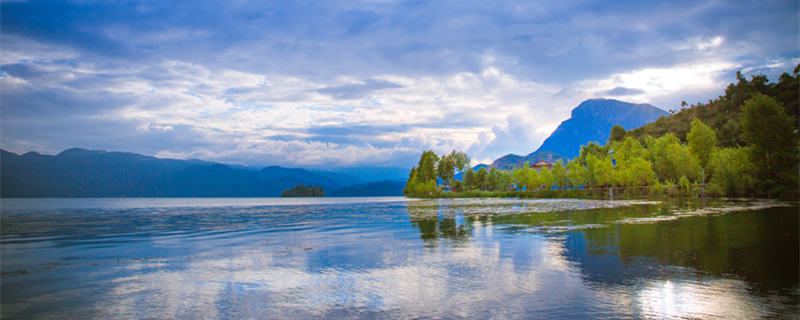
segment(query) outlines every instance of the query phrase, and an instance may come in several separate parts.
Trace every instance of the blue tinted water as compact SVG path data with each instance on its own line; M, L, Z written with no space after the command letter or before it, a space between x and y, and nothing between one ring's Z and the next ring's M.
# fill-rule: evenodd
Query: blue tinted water
M734 318L797 317L800 300L797 205L770 201L728 200L708 204L572 200L465 199L412 201L402 198L238 198L206 199L4 199L0 202L2 318L14 318L503 318Z

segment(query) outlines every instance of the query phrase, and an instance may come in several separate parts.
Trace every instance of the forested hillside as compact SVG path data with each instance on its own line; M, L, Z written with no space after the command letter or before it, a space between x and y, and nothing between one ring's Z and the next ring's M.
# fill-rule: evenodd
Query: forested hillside
M704 103L698 103L679 110L671 116L661 118L629 132L632 137L642 138L645 134L657 138L668 132L675 134L681 141L685 141L692 119L696 118L708 125L714 130L721 147L743 146L746 142L743 138L742 128L739 121L744 102L755 94L759 93L773 98L781 105L785 112L793 118L795 127L800 121L799 111L800 107L800 78L798 74L800 70L800 64L793 71L793 75L784 72L777 81L770 83L767 77L763 75L752 76L749 81L737 71L737 83L731 83L727 88L724 95Z
M677 188L682 195L713 194L717 195L798 198L798 148L800 144L798 125L798 100L800 96L800 65L791 74L783 73L777 82L770 83L764 75L753 76L749 81L737 72L737 83L729 85L724 95L703 104L693 105L642 127L628 132L622 126L616 125L611 129L607 143L602 145L591 142L581 148L580 155L567 163L557 161L551 169L534 170L525 165L512 171L484 169L475 174L469 169L463 182L452 180L453 165L440 165L441 160L430 150L422 154L418 167L412 168L405 192L408 196L450 196L454 193L477 191L499 192L504 196L555 196L559 194L538 192L555 190L620 188L635 197L667 194L672 195ZM445 186L436 186L437 177L445 182Z

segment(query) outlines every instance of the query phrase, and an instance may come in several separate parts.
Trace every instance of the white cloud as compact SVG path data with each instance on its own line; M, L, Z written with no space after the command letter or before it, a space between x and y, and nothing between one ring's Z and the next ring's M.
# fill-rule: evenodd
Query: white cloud
M547 124L536 129L536 132L541 135L548 136L553 133L560 123L561 122L552 122L554 123Z
M520 79L490 64L495 58L488 57L480 71L415 77L398 74L381 74L368 79L341 76L330 80L307 78L283 74L264 74L213 68L181 61L167 60L154 65L113 70L91 63L68 65L52 62L34 64L48 76L32 85L42 88L57 87L77 95L90 96L95 92L106 92L129 99L125 104L91 111L89 116L101 120L123 119L135 125L135 134L146 135L154 132L182 134L189 132L192 143L159 148L150 152L160 157L193 158L253 165L281 164L303 166L358 165L411 165L415 154L427 148L442 154L453 149L466 150L476 161L489 162L507 153L527 154L535 150L580 101L619 87L629 88L632 93L625 99L638 102L650 102L666 96L679 95L688 90L711 90L723 87L720 76L738 66L728 61L702 61L661 68L644 68L577 83L565 95L563 87ZM353 89L352 84L362 84L357 94L336 95L318 92L320 88ZM20 78L10 76L2 79L4 83L23 82ZM318 132L321 128L335 128L335 133ZM380 84L369 88L368 83Z
M604 92L620 87L633 89L637 92L625 96L627 101L643 103L652 103L656 101L670 101L670 106L676 102L674 100L680 101L680 97L684 97L693 93L702 92L714 97L708 93L722 90L732 79L726 79L722 76L740 67L738 64L724 60L700 60L668 67L654 68L644 68L622 73L613 74L605 78L582 81L581 85L590 96L602 96ZM657 105L664 108L669 106Z
M255 165L286 164L305 166L363 164L411 166L410 158L427 148L442 153L454 149L468 150L474 160L486 162L508 153L526 154L534 150L581 101L608 93L635 102L649 102L666 109L684 100L714 98L730 80L723 77L741 67L777 65L774 55L795 50L796 23L778 23L790 14L786 4L731 5L723 3L661 3L657 8L604 4L605 9L574 3L543 6L539 3L495 5L452 3L435 4L361 3L356 11L352 5L307 6L288 3L171 3L165 6L87 6L79 1L54 11L45 3L31 2L5 8L10 18L0 37L3 53L0 57L4 119L3 147L18 150L32 148L52 154L68 147L115 148L162 156L187 157ZM748 14L718 22L718 14L734 7ZM60 121L41 124L41 114L58 114ZM78 19L86 11L116 19ZM79 124L92 132L72 129Z
M154 150L153 154L164 157L193 158L260 165L275 163L311 166L331 164L344 165L365 163L398 165L394 156L412 154L428 148L443 153L453 149L465 150L471 147L476 158L494 158L509 152L531 152L553 128L552 117L565 118L569 113L569 109L580 101L579 97L557 97L558 87L518 79L496 67L488 66L476 73L467 72L419 77L385 74L373 78L396 86L378 88L359 98L333 96L316 92L320 88L361 81L353 78L339 78L333 83L281 74L259 74L223 69L211 69L198 64L168 60L159 64L113 71L94 64L65 65L52 62L35 65L50 76L36 84L39 88L58 87L76 95L90 96L97 91L131 98L127 103L89 112L90 117L100 120L121 119L135 124L136 134L148 134L155 131L170 132L183 127L191 133L198 146L177 145L173 148ZM326 126L341 128L340 141L324 134L314 134L314 129ZM355 127L375 128L363 132ZM9 76L4 82L17 81Z
M722 45L724 41L724 37L718 36L713 38L706 41L700 41L696 44L696 48L699 50L705 50L713 48L717 48L721 46Z

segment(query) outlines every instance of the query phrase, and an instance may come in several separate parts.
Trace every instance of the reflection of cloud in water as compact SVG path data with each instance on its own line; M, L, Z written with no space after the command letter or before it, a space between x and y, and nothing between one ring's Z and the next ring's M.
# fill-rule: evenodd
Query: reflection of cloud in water
M472 317L477 312L491 313L478 315L506 318L519 318L542 310L562 315L593 313L598 316L623 315L651 318L756 318L770 315L759 311L759 300L748 294L746 283L734 280L649 280L641 285L585 283L569 261L562 241L548 240L534 234L518 234L512 241L530 241L526 248L532 252L521 263L505 252L490 220L470 222L471 236L462 245L441 247L403 258L401 264L392 253L403 248L383 253L366 247L364 252L383 262L378 264L313 267L315 256L332 251L283 254L268 253L255 249L244 250L233 256L208 256L193 260L173 270L155 269L145 264L133 265L142 271L116 281L107 307L97 308L108 313L101 317L165 315L169 317L226 317L228 312L245 317L263 317L262 309L271 309L270 318L302 317L349 317L369 311L388 317ZM775 204L758 202L753 204L674 212L677 217L711 214L764 207ZM526 211L546 208L552 204L547 201L532 201L523 205ZM569 231L575 229L598 227L593 225L551 226L552 230ZM596 309L569 310L586 301L596 304ZM504 306L487 312L486 304L496 304ZM439 207L435 212L436 216L450 214ZM499 203L518 205L518 199ZM481 201L465 201L480 206ZM542 227L537 232L550 230ZM469 212L482 212L478 208Z
M268 307L284 314L270 314L269 317L307 316L325 317L338 308L358 309L367 308L400 316L468 316L471 308L464 305L476 302L516 303L514 296L528 296L546 288L560 287L563 295L573 290L578 295L584 294L580 279L569 275L558 243L541 241L531 263L536 268L515 269L513 261L502 258L499 246L474 243L461 247L435 251L420 255L411 263L383 268L355 269L328 268L319 272L307 272L308 255L304 254L282 257L254 250L245 250L241 254L229 257L198 257L175 269L153 268L145 264L130 264L127 268L139 269L127 277L116 279L107 300L96 309L101 311L100 317L145 317L157 314L169 317L225 317L225 310L218 310L220 300L226 302L225 309L234 310L239 316L262 317L258 310ZM504 309L521 310L527 308L521 299L518 306ZM534 307L542 307L550 302L529 302ZM255 301L246 297L260 297Z
M544 261L550 269L564 272L568 272L570 264L564 257L565 248L564 248L562 243L553 241L549 241L544 243L547 244L542 247L542 254L545 256L554 256L561 257L558 259L544 259Z
M736 275L741 257L756 257L754 243L774 243L766 240L740 241L742 235L757 235L779 220L792 227L791 219L774 220L765 214L719 215L725 212L774 206L773 202L736 201L714 209L666 210L653 214L654 206L619 208L652 202L577 200L459 199L390 204L228 209L220 211L182 209L150 214L110 213L115 219L122 215L140 230L156 232L129 242L114 238L116 247L108 249L87 248L84 242L39 243L42 259L54 261L75 252L88 256L123 257L123 261L95 267L80 259L60 270L3 276L5 288L22 288L29 283L48 283L38 291L27 291L3 310L17 316L36 309L35 317L73 316L83 314L101 318L460 318L516 318L547 317L578 318L767 317L773 311L791 314L797 292L762 293L755 278ZM617 223L625 218L647 218L669 214L679 217L710 215L708 219L685 219L661 224ZM62 222L64 226L85 223L93 213ZM760 281L777 269L764 267L753 273ZM792 278L766 277L784 287ZM95 231L84 236L97 243ZM785 251L775 250L768 253L778 257ZM588 208L612 208L607 210L579 211ZM184 233L168 234L177 227ZM759 266L750 262L748 271ZM713 243L693 239L714 239ZM37 295L41 291L57 293Z
M107 305L96 309L104 311L99 317L145 317L157 314L169 317L214 318L230 316L263 317L261 309L270 308L269 318L300 317L336 317L370 310L391 317L474 317L474 303L504 305L490 315L506 318L517 318L535 310L548 310L570 315L569 305L581 300L593 301L599 305L596 315L603 315L604 309L637 317L657 318L756 318L770 315L759 312L758 301L748 296L746 283L734 280L652 280L640 286L608 285L590 288L570 271L570 263L563 258L564 247L558 241L540 241L529 268L516 269L512 260L503 258L499 246L471 243L467 246L420 255L413 263L383 268L352 270L329 268L320 272L306 272L307 255L298 254L283 262L272 254L249 250L237 256L200 258L185 265L185 269L166 271L151 268L147 264L129 266L141 269L142 273L116 280ZM530 300L534 294L539 300Z

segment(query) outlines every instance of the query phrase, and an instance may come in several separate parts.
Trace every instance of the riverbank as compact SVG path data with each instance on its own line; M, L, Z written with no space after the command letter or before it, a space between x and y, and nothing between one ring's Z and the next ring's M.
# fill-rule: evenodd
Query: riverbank
M725 195L719 191L711 184L691 184L682 186L674 185L664 185L635 187L610 187L559 189L540 189L529 191L500 191L472 190L460 192L442 191L430 192L426 194L419 194L405 195L410 198L549 198L564 199L568 198L587 199L622 199L626 200L639 199L691 198L718 198ZM786 198L792 201L796 199Z

